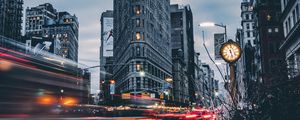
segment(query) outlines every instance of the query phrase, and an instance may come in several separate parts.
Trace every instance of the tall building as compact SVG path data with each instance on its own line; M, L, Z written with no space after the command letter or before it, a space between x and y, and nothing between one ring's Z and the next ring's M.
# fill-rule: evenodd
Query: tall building
M100 101L104 102L110 99L109 90L110 92L109 85L109 81L113 79L112 76L113 71L112 67L113 69L112 63L113 65L113 12L112 10L108 10L104 12L103 12L101 16L100 23L101 21L101 38L100 57L100 89L101 94L100 98L103 99Z
M202 101L202 105L207 107L210 106L210 101L213 94L214 96L213 92L213 88L212 90L214 83L213 84L214 78L214 72L210 67L208 64L204 63L202 63L202 67L204 75L203 80L203 91L202 95L203 97Z
M297 104L300 99L300 86L300 51L300 46L299 48L300 40L300 0L281 0L281 13L282 11L281 20L281 25L283 26L284 40L280 46L280 50L283 50L284 54L284 57L287 63L287 70L288 80L285 82L288 83L281 87L285 89L283 89L281 94L282 98L286 101L279 102L282 104L284 103L284 107L282 107L280 112L285 110L285 113L278 115L285 116L290 116L284 118L289 119L299 119L300 117L300 113L298 109L296 108L300 108L299 104Z
M195 58L193 31L193 15L190 6L180 6L176 4L177 5L171 5L171 10L170 8L171 16L171 39L172 51L176 52L178 50L182 50L182 52L183 60L186 65L187 75L186 73L188 80L188 89L191 103L195 101L195 77L196 79L195 68L196 64L194 60Z
M173 49L172 52L172 57L173 69L172 73L173 77L173 93L174 101L178 103L175 104L189 104L189 97L188 84L188 80L187 73L186 64L183 59L183 52L181 49L175 50L177 49Z
M242 0L241 5L241 24L242 28L241 29L237 29L236 36L236 40L240 45L242 50L245 51L249 48L248 47L253 47L257 45L256 41L255 40L255 25L253 17L254 17L253 12L253 0ZM248 57L250 56L249 54L244 52L241 57L237 62L237 66L236 66L238 71L236 71L237 75L236 78L238 82L243 82L245 79L245 81L254 80L254 78L250 78L248 71L246 66L249 65L253 64L251 63L245 63L248 61L255 61Z
M253 81L253 79L250 79L248 73L250 72L246 72L250 69L248 67L254 66L253 65L253 58L254 54L251 54L248 49L253 47L251 44L251 42L247 42L246 45L243 46L243 53L241 58L236 62L235 75L236 84L237 90L236 88L238 94L236 94L235 99L242 109L244 107L243 104L245 100L247 94L246 90L247 88L246 86L249 81ZM238 28L236 32L236 42L240 44L240 45L243 44L243 29Z
M256 68L254 71L256 80L257 80L267 87L273 86L279 83L281 79L285 79L286 75L285 69L286 67L284 54L279 48L281 43L284 39L282 24L280 20L281 12L280 0L266 0L264 1L255 1L254 6L255 23L257 27L256 32L256 40L258 44L255 47L255 54L254 56Z
M283 49L285 53L285 57L287 61L288 77L290 79L299 80L300 78L300 47L299 49L298 45L300 42L300 37L299 32L300 26L299 28L300 20L300 0L281 0L281 1L282 23L284 32L284 38L285 38L280 48L282 51Z
M255 40L255 25L253 17L254 17L253 12L253 0L242 0L241 5L241 24L242 28L237 30L236 36L236 40L240 45L242 50L245 51L249 48L248 47L253 47L257 45L256 41ZM254 80L254 78L251 78L250 74L246 68L248 68L246 66L253 64L251 63L247 63L245 62L249 61L253 62L254 60L251 59L249 54L244 52L241 57L237 62L237 75L236 77L237 81L242 82L245 80L245 81Z
M203 86L203 79L204 73L202 69L202 64L199 58L200 57L200 53L195 53L194 56L194 63L196 63L194 69L195 67L195 79L194 83L195 97L195 103L199 105L200 105L202 100L203 94L202 96Z
M57 55L63 56L62 57L70 59L77 62L78 60L78 31L79 27L78 18L74 15L72 15L67 12L57 12L57 10L53 8L52 4L46 3L40 5L36 7L28 8L26 10L26 16L25 35L29 40L33 37L44 37L52 39L59 39L60 41L60 50Z
M25 35L28 36L34 36L39 37L46 36L44 31L44 27L45 25L54 24L57 18L57 10L54 8L53 8L52 4L48 3L46 3L35 7L29 8L29 6L26 10L25 17Z
M19 41L21 38L21 31L22 27L21 26L23 13L22 15L23 6L22 8L23 2L23 0L0 0L0 35L4 36L5 37L14 39Z
M234 93L240 93L238 94L234 94L234 101L238 103L239 107L244 108L243 104L247 97L247 91L249 83L249 82L256 81L253 74L254 74L252 69L254 69L250 67L254 66L254 51L251 52L258 43L255 40L255 24L253 12L253 0L242 0L241 3L241 24L242 28L237 29L236 34L236 40L240 45L243 52L242 56L241 57L236 63L236 69L235 73L236 75L235 77L237 85Z
M170 9L170 0L145 0L141 1L133 0L114 0L114 28L113 32L114 36L114 48L113 52L114 60L113 75L116 82L116 93L130 93L133 95L141 95L141 93L149 93L153 97L164 99L167 101L170 100L169 91L172 84L171 38ZM136 99L132 100L136 102L140 102Z
M250 42L252 46L255 46L256 44L257 43L253 40L255 39L254 32L254 28L255 30L254 25L255 27L254 23L253 14L253 10L252 1L254 0L242 0L241 7L241 17L242 19L241 24L243 32L242 35L243 33L243 41L241 45L242 46L243 46L248 42Z

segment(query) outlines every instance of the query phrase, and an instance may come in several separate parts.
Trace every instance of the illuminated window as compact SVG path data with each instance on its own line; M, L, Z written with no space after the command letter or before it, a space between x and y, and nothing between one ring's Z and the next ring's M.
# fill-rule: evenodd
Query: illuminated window
M137 63L136 66L136 70L139 71L143 68L142 67L140 63Z
M267 19L269 22L272 18L272 16L271 15L267 15Z
M270 28L268 28L268 33L272 33L272 29Z
M141 38L141 33L140 32L136 32L136 40L138 40L138 42Z
M140 5L136 5L134 9L136 15L140 15L142 11Z
M71 19L64 19L65 24L66 23L69 23L73 20Z
M279 32L279 29L277 28L274 29L275 32Z

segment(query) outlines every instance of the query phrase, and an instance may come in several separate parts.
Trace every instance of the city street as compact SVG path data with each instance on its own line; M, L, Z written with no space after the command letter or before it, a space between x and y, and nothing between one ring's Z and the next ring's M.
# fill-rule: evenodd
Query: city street
M72 120L76 119L91 120L300 120L300 0L62 0L0 0L0 119L21 120L25 119Z

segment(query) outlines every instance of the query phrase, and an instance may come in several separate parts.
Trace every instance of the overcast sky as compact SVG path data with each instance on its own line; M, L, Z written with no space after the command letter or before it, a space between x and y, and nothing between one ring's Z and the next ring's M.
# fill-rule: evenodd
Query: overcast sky
M50 3L59 11L66 11L77 16L79 21L79 62L87 65L88 66L92 66L99 65L99 58L100 36L100 17L102 12L113 9L113 0L24 0L24 8L37 6L44 3ZM199 23L209 21L221 24L222 23L227 26L228 34L228 39L234 39L236 29L240 27L240 0L171 0L171 4L187 5L189 4L192 10L194 19L194 32L195 50L200 53L200 57L201 61L210 64L213 69L215 69L215 73L216 79L221 80L220 74L217 72L215 67L209 59L203 47L202 32L203 31L205 32L205 36L206 44L211 54L214 58L214 52L213 33L224 32L224 29L217 27L204 28L198 26ZM92 69L92 92L94 92L98 89L99 73L99 69ZM216 62L222 62L221 60Z

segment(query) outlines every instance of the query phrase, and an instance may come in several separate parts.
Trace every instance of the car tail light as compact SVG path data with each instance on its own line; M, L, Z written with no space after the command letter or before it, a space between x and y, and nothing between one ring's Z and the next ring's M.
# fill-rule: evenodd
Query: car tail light
M184 117L189 118L194 118L198 116L193 114L191 115L187 115Z
M204 120L205 119L210 118L213 116L209 114L207 115L203 115Z

